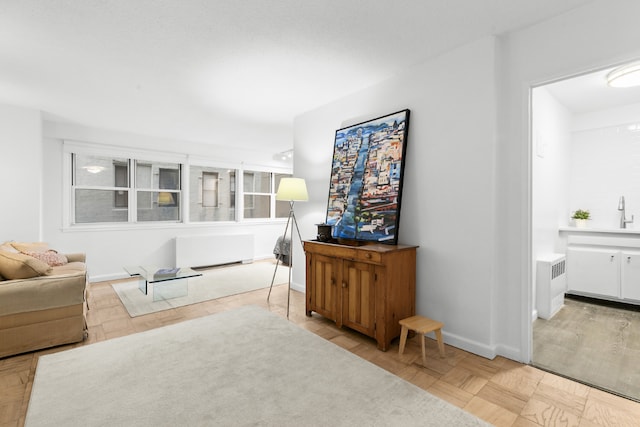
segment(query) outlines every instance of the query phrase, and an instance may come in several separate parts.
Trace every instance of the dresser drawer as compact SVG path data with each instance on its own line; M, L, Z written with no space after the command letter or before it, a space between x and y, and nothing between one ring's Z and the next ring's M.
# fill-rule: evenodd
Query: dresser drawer
M369 262L376 263L380 263L382 258L381 254L379 252L366 250L361 250L356 252L355 253L355 259L359 261Z

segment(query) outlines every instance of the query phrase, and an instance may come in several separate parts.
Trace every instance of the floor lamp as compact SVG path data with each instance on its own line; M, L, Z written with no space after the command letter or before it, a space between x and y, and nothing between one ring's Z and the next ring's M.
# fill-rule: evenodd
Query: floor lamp
M300 243L302 241L294 210L294 202L299 201L308 201L308 195L305 180L301 178L281 178L276 196L276 201L288 201L290 205L289 213L285 229L282 238L276 264L267 299L268 302L274 282L278 266L283 255L282 249L286 242L287 232L289 232L290 239L289 244L289 270L288 285L287 308L287 319L289 316L290 296L291 286L291 281L293 262L293 230L295 226Z

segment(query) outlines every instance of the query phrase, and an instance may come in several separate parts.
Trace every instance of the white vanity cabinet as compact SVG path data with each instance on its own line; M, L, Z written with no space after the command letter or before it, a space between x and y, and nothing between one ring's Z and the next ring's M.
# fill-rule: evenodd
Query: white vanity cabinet
M595 230L588 231L564 230L567 234L566 247L566 256L567 292L575 294L635 304L640 304L640 230L613 231Z
M569 247L567 250L567 283L569 292L574 291L581 293L598 295L616 298L620 298L620 251L616 249Z
M640 251L625 250L621 252L621 257L620 261L621 267L621 297L626 300L635 300L640 302Z

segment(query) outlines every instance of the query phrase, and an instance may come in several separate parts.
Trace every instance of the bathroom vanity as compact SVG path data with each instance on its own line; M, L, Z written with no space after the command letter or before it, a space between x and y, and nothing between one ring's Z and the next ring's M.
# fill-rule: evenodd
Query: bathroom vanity
M565 227L560 229L561 237L566 238L567 278L568 293L636 304L640 304L640 230L624 229L615 230L597 229L580 229L572 227Z

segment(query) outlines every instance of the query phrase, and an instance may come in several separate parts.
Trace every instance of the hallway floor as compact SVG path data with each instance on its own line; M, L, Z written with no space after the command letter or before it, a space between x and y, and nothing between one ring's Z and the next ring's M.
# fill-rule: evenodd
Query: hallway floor
M640 401L640 312L613 306L597 304L583 299L565 298L565 305L551 320L537 319L533 326L533 365L540 368L635 400Z

